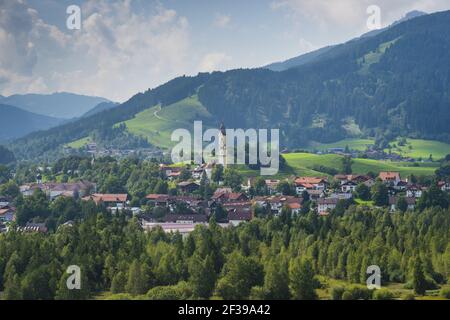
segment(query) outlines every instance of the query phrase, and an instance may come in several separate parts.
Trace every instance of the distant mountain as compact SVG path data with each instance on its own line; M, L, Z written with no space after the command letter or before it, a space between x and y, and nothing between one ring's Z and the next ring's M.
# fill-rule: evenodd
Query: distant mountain
M0 117L1 121L0 130L0 141L5 141L21 137L34 131L47 129L58 125L64 122L64 120L45 116L32 113L13 106L0 104Z
M109 102L109 100L103 98L87 96L62 92L61 93L45 94L36 94L14 95L0 98L0 103L18 107L27 111L38 114L58 118L68 119L80 117L100 103L105 102Z
M315 62L319 60L327 57L326 53L342 45L336 45L332 46L328 46L293 58L292 58L282 62L278 62L270 64L264 67L270 70L275 71L283 71L291 68L298 67L304 65L308 63ZM427 13L419 11L412 11L408 13L403 18L395 22L389 26L385 28L374 30L364 34L360 37L349 41L350 42L358 40L358 39L372 37L377 35L398 24L427 14Z
M313 61L281 72L275 72L264 68L256 69L241 69L224 72L202 73L193 77L179 77L154 89L136 95L121 105L108 111L68 123L46 131L37 132L17 140L8 146L20 160L56 157L65 144L94 136L97 142L121 141L121 145L127 145L126 141L136 136L147 138L151 144L164 146L161 142L169 141L171 131L174 127L188 129L194 120L204 120L205 126L216 126L223 121L228 128L280 128L280 147L296 148L306 146L312 141L327 143L351 137L375 137L378 145L397 136L428 139L450 142L450 44L450 11L417 17L395 25L374 36L359 38L329 49Z
M101 112L111 109L121 104L113 102L102 102L87 112L82 116L83 118L88 117Z

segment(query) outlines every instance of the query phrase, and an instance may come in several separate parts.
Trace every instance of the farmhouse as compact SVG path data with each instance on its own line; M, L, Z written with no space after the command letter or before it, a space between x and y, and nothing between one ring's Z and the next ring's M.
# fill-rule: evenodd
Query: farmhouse
M126 207L126 203L128 198L128 194L94 194L83 198L84 201L88 201L91 200L93 201L98 205L102 203L106 205L109 209L110 208L122 209Z
M327 187L328 183L328 181L326 177L297 177L294 181L296 188L296 193L300 195L301 194L305 191L312 190L318 190L325 191Z
M317 201L318 207L318 213L322 215L327 213L332 210L335 209L339 200L340 199L334 198L322 198Z
M194 182L185 181L178 183L178 185L177 186L181 193L191 193L199 189L199 185L196 183Z
M391 196L390 198L389 196L389 201L390 211L393 212L397 210L397 204L399 197ZM406 197L405 199L407 203L408 206L407 207L408 210L414 210L416 205L416 198L412 197Z
M396 186L400 183L401 179L399 172L380 172L379 174L379 178L380 178L382 182L395 186Z

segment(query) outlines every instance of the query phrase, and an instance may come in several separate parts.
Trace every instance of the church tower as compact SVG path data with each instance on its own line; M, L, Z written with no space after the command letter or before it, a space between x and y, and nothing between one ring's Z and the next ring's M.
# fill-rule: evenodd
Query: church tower
M221 123L219 130L219 138L218 149L217 155L218 163L223 165L224 169L227 165L227 156L226 137L226 131L225 127L223 123Z

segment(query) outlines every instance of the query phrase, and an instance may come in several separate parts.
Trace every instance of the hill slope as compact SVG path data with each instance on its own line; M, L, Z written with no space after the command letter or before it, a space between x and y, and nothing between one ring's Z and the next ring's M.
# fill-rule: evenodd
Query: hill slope
M96 97L87 96L62 92L60 93L55 93L47 95L45 94L36 94L14 95L7 97L0 98L0 103L15 106L30 112L34 113L58 118L69 119L79 117L86 113L100 103L105 102L109 102L107 99Z
M5 141L21 137L34 131L46 129L53 127L61 123L64 120L49 117L32 113L13 106L0 104L0 117L1 121L0 130L0 141Z

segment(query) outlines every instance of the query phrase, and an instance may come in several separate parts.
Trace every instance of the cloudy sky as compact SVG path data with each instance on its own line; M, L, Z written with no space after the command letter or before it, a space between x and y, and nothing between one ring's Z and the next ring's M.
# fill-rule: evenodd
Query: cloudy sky
M255 67L282 60L331 44L340 43L367 32L368 6L377 4L381 10L381 23L385 27L411 10L421 10L427 12L450 10L450 0L209 0L0 0L0 95L8 95L19 93L47 93L62 91L101 96L121 102L138 92L155 87L179 75L194 75L199 72ZM78 5L81 9L81 30L69 30L66 26L67 15L66 10L69 5Z

